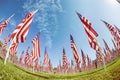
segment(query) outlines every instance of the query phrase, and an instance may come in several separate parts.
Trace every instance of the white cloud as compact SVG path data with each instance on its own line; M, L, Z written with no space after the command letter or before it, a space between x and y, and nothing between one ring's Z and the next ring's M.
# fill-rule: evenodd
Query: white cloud
M36 15L35 14L34 22L36 22L38 27L37 27L40 31L41 33L42 31L45 37L46 43L44 44L48 47L52 47L52 39L56 33L58 28L58 18L57 18L59 13L63 11L60 1L61 0L33 0L35 1L31 0L28 0L24 3L23 8L26 10L24 11L36 10L34 9L39 9L39 13L38 11Z

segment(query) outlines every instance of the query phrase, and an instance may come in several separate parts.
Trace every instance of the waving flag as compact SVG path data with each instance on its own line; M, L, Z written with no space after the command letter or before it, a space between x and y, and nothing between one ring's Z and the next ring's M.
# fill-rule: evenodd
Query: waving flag
M6 20L0 24L0 33L1 35L4 29L8 24L10 20L14 15L14 14L11 16Z
M117 34L117 29L113 26L105 21L102 20L102 21L106 26L109 30L113 36Z
M32 53L33 61L37 60L40 56L40 42L39 37L40 33L38 33L32 41L33 45L33 49Z
M7 44L10 40L10 35L8 35L5 39L4 44Z
M109 56L106 51L106 49L102 49L104 50L104 54L106 56L104 56L106 64L108 61L109 63L109 57L107 56Z
M112 38L112 42L114 46L115 50L117 50L117 47L113 39Z
M109 55L106 57L109 57L109 62L111 60L113 55L112 56L112 52L104 39L103 40L103 41L105 45L106 53Z
M68 69L68 62L67 58L64 47L63 49L63 67L65 71Z
M70 36L71 43L71 47L73 50L74 60L75 58L77 65L78 68L80 68L80 63L81 63L79 55L77 48L77 47L71 34Z
M49 61L49 71L52 72L53 72L53 68L50 60Z
M38 67L38 59L35 60L35 66L37 70Z
M82 58L82 65L85 70L86 67L86 56L81 48Z
M10 47L9 53L12 55L15 54L18 46L18 43L13 43Z
M113 26L105 21L102 20L103 22L111 33L114 39L117 46L117 49L120 50L120 36L117 34L118 30Z
M97 62L98 61L100 63L104 62L103 61L101 53L98 51L96 51Z
M92 62L88 55L87 55L88 67L88 69L91 69L92 67Z
M10 35L6 37L4 41L4 43L2 47L6 49L7 44L10 40Z
M98 37L98 36L97 32L93 29L91 24L88 20L88 19L84 17L79 13L77 11L77 14L84 26L84 29L88 37L88 40L91 47L92 48L101 54L100 55L99 57L103 59L104 69L106 70L105 62L104 59L104 55L102 54L102 50L96 38Z
M49 64L49 59L46 48L45 47L44 59L44 63L48 68Z
M32 24L33 17L32 19L33 16L37 11L38 10L29 12L23 20L16 28L11 35L11 40L13 40L13 42L17 43L24 42L26 39L26 37L28 33L30 26L31 22Z
M120 29L118 27L114 25L117 30L119 35L120 35Z
M97 32L93 29L91 24L88 20L88 19L84 17L80 14L77 12L77 14L84 26L85 31L88 37L88 40L91 47L95 50L100 51L101 48L100 47L97 41L96 37L98 36Z
M31 54L29 57L28 65L31 66L32 66L33 58Z
M27 65L29 61L30 53L30 47L28 47L25 58L24 59L24 63Z

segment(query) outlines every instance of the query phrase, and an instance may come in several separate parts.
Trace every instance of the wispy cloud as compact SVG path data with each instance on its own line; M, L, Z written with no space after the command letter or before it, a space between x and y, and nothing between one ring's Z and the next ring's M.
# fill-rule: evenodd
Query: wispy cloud
M52 39L55 35L57 31L58 27L58 17L57 19L59 12L60 14L63 10L62 6L61 5L60 0L28 0L24 3L23 8L26 10L24 11L36 10L34 9L39 9L39 11L36 15L34 19L35 19L34 22L36 22L38 27L37 27L40 31L41 32L43 33L46 41L45 45L48 47L52 47Z

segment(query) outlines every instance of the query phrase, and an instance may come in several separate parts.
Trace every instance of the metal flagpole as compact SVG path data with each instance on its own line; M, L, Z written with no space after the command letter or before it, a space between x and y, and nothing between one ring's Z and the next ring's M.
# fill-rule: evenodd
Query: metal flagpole
M13 43L15 38L14 38L11 43L7 51L6 56L4 62L4 66L6 63L7 59L9 56L9 54L10 48Z
M15 37L14 38L11 43L6 54L5 61L4 59L4 63L5 65L8 57L9 57L9 53L11 45L14 43ZM16 14L14 14L9 17L10 18L11 18ZM16 33L16 35L17 35L17 34Z
M8 18L12 18L15 14L13 14Z

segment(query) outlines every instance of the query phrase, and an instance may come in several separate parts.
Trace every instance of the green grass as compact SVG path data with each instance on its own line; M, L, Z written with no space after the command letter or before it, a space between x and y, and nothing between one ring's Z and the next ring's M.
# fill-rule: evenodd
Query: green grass
M8 63L5 65L3 65L3 59L0 58L0 80L43 80L47 79L52 80L120 80L120 57L110 63L108 64L107 65L107 70L105 71L103 67L93 70L92 70L85 72L70 74L55 74L51 73L53 74L38 72L33 72L29 70L23 69L14 65L10 63Z

